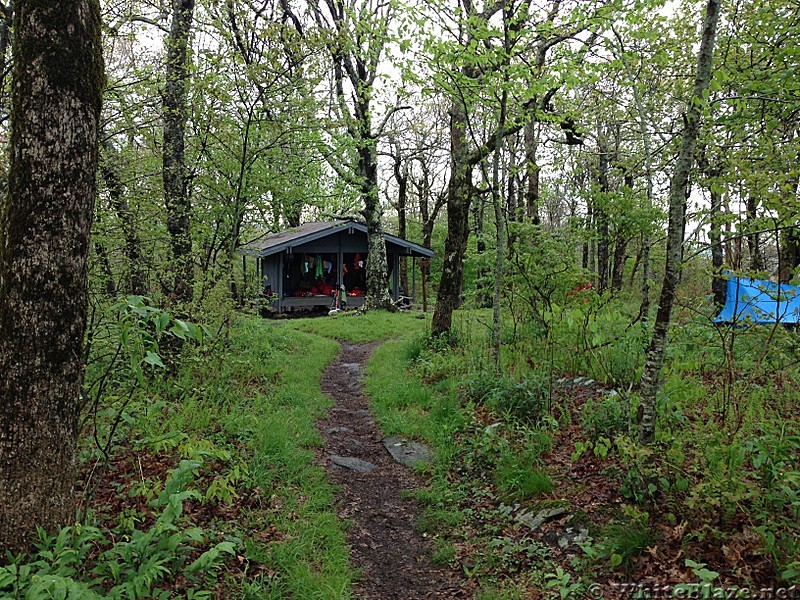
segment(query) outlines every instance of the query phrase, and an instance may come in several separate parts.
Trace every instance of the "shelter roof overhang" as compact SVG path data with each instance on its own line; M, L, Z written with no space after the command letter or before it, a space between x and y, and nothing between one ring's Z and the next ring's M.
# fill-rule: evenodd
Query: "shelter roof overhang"
M243 254L264 257L270 256L285 251L290 251L295 248L338 233L357 231L367 235L367 225L350 220L336 220L338 221L318 222L309 223L288 230L271 234L243 245L237 252ZM434 253L431 249L390 234L383 233L386 242L403 248L407 256L433 257Z

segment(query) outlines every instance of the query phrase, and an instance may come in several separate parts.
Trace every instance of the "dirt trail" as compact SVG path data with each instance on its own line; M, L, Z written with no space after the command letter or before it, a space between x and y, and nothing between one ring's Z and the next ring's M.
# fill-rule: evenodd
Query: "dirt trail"
M407 468L395 462L382 444L383 436L369 411L369 400L361 391L363 367L377 344L361 345L343 344L340 353L322 376L322 390L334 400L335 405L317 425L326 441L321 458L331 480L342 486L338 496L338 515L351 523L348 535L353 564L364 575L354 589L355 597L372 600L406 600L468 597L457 574L446 568L432 564L429 558L431 546L414 527L421 508L412 500L402 497L401 492L422 486L422 480Z

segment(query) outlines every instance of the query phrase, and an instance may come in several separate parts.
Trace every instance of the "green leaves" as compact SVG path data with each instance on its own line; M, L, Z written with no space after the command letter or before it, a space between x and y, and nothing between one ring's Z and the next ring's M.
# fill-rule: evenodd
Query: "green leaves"
M142 367L166 369L163 355L161 348L167 338L175 338L185 341L190 341L201 344L210 336L210 332L204 326L176 318L167 311L152 305L149 298L138 295L131 295L111 306L110 313L116 318L107 331L110 337L116 337L120 350L120 354L127 356L127 363L134 378L139 381L144 373Z
M203 498L193 485L202 463L196 460L183 460L167 479L163 492L152 505L163 510L153 525L146 530L104 532L95 527L78 524L63 528L53 536L39 529L36 560L28 563L26 556L8 557L8 565L0 568L0 596L35 599L92 600L97 598L134 599L170 597L169 593L158 588L159 583L173 575L183 572L193 580L211 584L227 556L235 556L241 543L235 537L219 541L186 566L188 560L197 546L208 543L209 531L196 527L188 527L181 519L184 501ZM195 590L194 597L205 597L202 590Z
M224 541L219 543L204 553L189 565L185 570L188 573L195 573L212 569L217 567L224 558L224 553L235 557L236 553L236 545L232 542L228 541Z
M146 364L153 366L157 366L162 368L166 368L160 356L156 353L152 351L147 351L146 355L143 359Z

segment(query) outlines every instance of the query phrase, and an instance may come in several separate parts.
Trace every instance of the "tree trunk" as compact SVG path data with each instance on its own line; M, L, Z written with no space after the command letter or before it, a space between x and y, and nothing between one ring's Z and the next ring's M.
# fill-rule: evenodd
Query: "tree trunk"
M192 256L191 221L191 207L185 163L185 133L187 118L186 102L188 75L188 46L195 4L195 0L172 0L172 17L170 30L166 43L167 54L165 83L163 95L163 182L164 196L167 213L167 224L171 242L174 273L173 288L170 292L173 300L184 303L192 302L193 296L194 267Z
M725 304L727 292L727 282L722 276L724 265L724 256L721 238L722 194L713 184L710 191L711 201L709 238L711 243L712 265L712 293L715 305L721 308Z
M464 97L456 94L451 100L450 110L451 170L447 193L448 226L443 267L431 328L432 334L437 337L450 332L453 313L460 306L463 287L464 261L469 232L469 214L473 193L472 172L475 166L492 154L504 138L523 129L526 122L521 120L488 135L486 143L472 151L468 150L467 132L468 128L468 107ZM536 111L544 111L556 90L554 87L541 97L534 97L525 106L531 113L531 117L535 119ZM504 3L493 4L489 10L480 15L471 11L473 6L469 3L469 30L476 26L476 21L488 21L498 11L504 8ZM563 40L555 42L546 39L541 42L536 61L536 72L540 72L549 48ZM480 74L474 65L465 65L460 72L464 78L478 79ZM560 3L556 1L547 18L551 24L557 15ZM466 43L467 47L474 41L473 35L468 33ZM480 219L476 225L481 226Z
M608 286L609 262L609 247L610 243L609 228L609 219L606 207L609 185L608 175L609 167L609 155L602 132L598 140L599 161L598 182L600 193L600 202L595 204L595 216L597 227L597 292L605 291Z
M644 252L644 244L640 243L636 254L630 275L629 280L629 284L631 288L633 288L636 277L638 270L643 258ZM640 315L641 313L641 309L640 307Z
M508 143L508 165L504 170L506 178L507 191L506 204L506 217L509 222L519 222L524 214L524 207L520 210L521 207L517 204L518 196L516 189L516 179L515 175L517 170L516 161L516 144Z
M792 226L781 230L778 236L779 240L778 256L779 258L778 275L780 283L787 283L796 275L796 271L800 264L800 228L795 221ZM800 175L794 173L787 181L787 185L783 188L784 206L792 206L800 185Z
M751 231L747 236L747 240L750 257L750 265L749 267L751 271L760 271L764 269L764 263L761 251L761 246L760 235L757 231L759 227L757 223L757 212L759 201L753 194L749 195L746 203L747 215L747 229Z
M613 265L611 277L611 290L617 292L622 290L625 265L626 264L628 240L625 238L623 233L618 232L616 236L613 259Z
M524 132L524 137L527 173L526 206L526 215L535 226L540 224L539 200L540 198L540 176L541 168L537 163L536 155L538 143L538 138L536 130L536 121L532 121L526 125Z
M447 197L447 193L439 193L431 209L429 202L431 194L431 188L429 168L424 161L419 161L423 172L421 182L414 181L414 185L417 190L419 202L420 217L422 222L423 246L430 247L432 240L433 231L436 219L442 207L445 203Z
M615 32L620 45L622 65L632 82L631 88L633 95L639 129L645 154L645 173L647 185L646 194L644 200L644 207L648 212L653 206L654 183L653 164L653 153L650 132L647 125L647 111L644 105L642 94L636 76L625 58L626 52L622 38ZM648 320L650 307L650 279L651 275L650 258L652 242L649 231L643 234L641 248L634 266L631 282L636 271L636 266L641 262L643 266L642 273L642 285L641 290L642 298L639 313L644 323Z
M12 95L12 123L9 189L0 220L0 455L0 551L26 551L38 525L50 531L74 517L75 450L83 374L82 351L87 314L87 265L96 186L98 128L104 78L99 4L94 0L64 0L57 2L18 0L15 4L13 53L15 58Z
M585 227L587 234L587 238L584 244L582 262L582 266L591 274L595 273L596 265L594 246L594 236L592 235L595 225L594 204L590 198L587 204L587 211Z
M721 225L722 219L723 197L718 184L718 180L723 171L721 163L711 164L708 158L707 147L703 146L698 153L698 166L708 181L708 189L710 194L709 227L709 239L711 247L712 263L712 280L711 285L713 301L718 308L724 306L727 293L727 283L722 276L724 265L724 253L722 243Z
M407 234L407 220L408 186L409 176L407 168L407 163L403 164L399 148L394 159L394 172L398 187L398 194L396 207L398 219L398 236L406 240ZM409 294L407 257L401 256L399 261L400 271L399 276L400 286L406 295Z
M493 203L495 216L496 244L493 294L492 298L493 316L493 360L495 370L498 374L502 372L501 354L502 346L502 295L506 248L506 223L500 190L500 168L502 139L507 115L508 93L507 77L504 77L499 109L499 114L496 145L494 151L491 182ZM510 56L510 44L508 23L510 15L504 7L504 42L506 54Z
M5 92L6 88L6 80L9 68L8 54L8 50L11 39L11 29L14 11L12 2L0 4L0 123L4 122L8 116L8 98Z
M623 284L623 280L627 256L627 250L629 238L625 236L630 234L623 228L619 224L616 231L611 282L611 289L615 292L621 291ZM624 177L624 184L627 192L633 193L633 176L627 171ZM641 258L637 255L637 261ZM618 153L618 143L617 145L617 155ZM616 139L619 140L619 134Z
M800 265L800 227L795 225L781 230L780 240L779 281L782 283L788 283L794 276L797 269Z
M368 252L366 268L366 294L364 306L366 310L380 309L387 310L392 309L393 305L388 289L387 255L382 223L382 209L380 203L378 189L378 177L376 140L370 136L365 135L361 141L363 146L359 149L359 174L362 181L361 194L364 200L364 209L362 213L368 229ZM371 123L365 122L361 124L371 130ZM366 109L363 114L368 114Z
M114 298L118 292L107 249L101 235L93 238L96 260L99 264L100 274L98 280L106 295L110 298ZM95 218L98 225L102 222L101 214L99 210Z
M102 178L108 192L111 205L120 221L123 232L127 273L125 291L131 294L144 295L146 290L146 278L144 268L144 258L141 251L141 243L136 226L135 220L125 195L119 172L119 165L115 150L110 142L104 142L103 147L103 155L99 165Z
M469 232L469 212L472 196L472 165L466 159L467 152L465 135L467 122L466 106L456 99L451 108L450 127L452 170L447 191L447 217L448 231L445 243L445 253L443 259L443 269L431 326L432 335L439 336L449 333L452 326L452 315L460 303L463 281L464 260Z
M681 268L686 195L701 120L704 94L710 84L713 52L719 13L719 0L708 0L706 8L693 92L685 119L685 127L682 135L680 148L670 185L669 200L669 217L665 272L653 334L648 349L646 362L641 380L640 403L637 419L639 439L644 443L651 443L655 440L656 398L670 324L672 309Z

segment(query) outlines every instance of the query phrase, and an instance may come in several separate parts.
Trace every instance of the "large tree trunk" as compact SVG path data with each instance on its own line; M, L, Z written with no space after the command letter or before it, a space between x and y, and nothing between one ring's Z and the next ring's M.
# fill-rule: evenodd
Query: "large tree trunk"
M685 127L682 135L680 148L670 185L669 200L669 218L665 272L654 328L641 381L640 404L637 418L639 439L644 443L650 443L655 440L656 398L670 324L673 305L681 268L686 196L702 114L704 92L709 86L719 11L719 0L708 0L706 8L693 92L685 119Z
M14 9L11 2L5 3L0 4L0 123L4 122L8 116L8 98L5 92L6 79L9 71L8 50L11 39L11 29Z
M171 242L174 273L172 297L177 302L190 302L193 297L194 266L192 256L191 221L191 207L185 163L185 133L187 118L186 102L188 75L187 61L188 45L193 19L195 0L172 0L172 18L170 32L166 41L167 51L165 85L163 95L163 182L164 198L167 211L167 224Z
M364 200L364 208L362 213L368 229L368 252L366 268L366 295L364 307L368 310L378 309L389 310L394 306L388 291L387 257L385 240L383 236L382 217L382 209L380 203L378 189L377 160L376 140L364 134L362 141L362 146L359 150L359 174L362 182L361 193ZM369 121L362 124L368 130L372 129ZM367 108L364 114L368 114Z
M38 525L50 531L74 517L75 446L83 375L82 352L87 312L87 264L96 185L98 127L104 78L99 5L96 0L62 0L58 2L15 1L11 152L8 195L4 203L0 225L0 462L0 551L26 551Z

